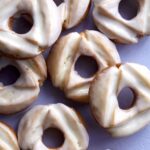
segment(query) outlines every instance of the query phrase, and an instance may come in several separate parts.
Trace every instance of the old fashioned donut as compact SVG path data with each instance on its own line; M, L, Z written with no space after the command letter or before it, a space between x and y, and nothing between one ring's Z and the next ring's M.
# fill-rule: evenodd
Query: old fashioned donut
M119 10L119 5L121 1L122 0L94 0L95 7L93 13L94 20L99 30L106 34L109 38L121 43L129 44L132 43L137 43L140 36L141 37L146 35L150 35L150 10L150 1L148 0L140 0L138 1L139 5L139 10L137 15L133 18L129 20L124 19L120 14L118 8Z
M19 73L20 71L20 76L14 84L5 86L3 83L0 83L0 113L5 114L7 114L14 113L23 109L31 104L37 97L40 91L40 87L45 79L47 75L47 71L45 61L42 55L39 55L33 59L25 60L16 60L5 58L7 57L0 56L0 70L8 66L13 66L18 69Z
M149 81L150 74L150 70L149 70L144 66L138 64L130 63L120 65L111 67L99 73L94 80L90 88L90 100L91 108L92 112L98 123L109 131L113 136L118 137L127 136L133 134L138 131L149 123L150 123L150 116L149 118L150 112L150 79ZM117 96L124 87L128 87L130 88L134 91L135 97L135 101L132 107L127 109L121 109L119 106L118 99L117 101Z
M100 70L113 65L120 62L120 58L117 51L115 46L107 37L97 31L87 30L86 31L79 34L79 33L74 32L67 35L61 38L57 41L49 55L48 62L47 64L49 73L53 82L54 86L58 87L65 91L66 96L71 99L76 101L83 102L88 102L88 98L89 86L95 75L89 78L85 78L81 77L75 69L75 65L79 57L83 55L92 57L97 63L99 70Z
M16 1L8 0L1 0L0 5L0 52L8 56L18 58L20 59L25 58L30 58L38 55L48 47L52 45L57 39L61 32L62 26L62 24L60 12L53 0L14 0ZM12 25L14 20L18 15L22 15L23 14L27 14L31 16L33 21L33 25L30 31L24 34L19 34L13 31L12 29Z
M17 139L15 133L12 128L11 128L7 125L1 122L0 123L0 150L20 150Z
M35 107L26 114L22 119L19 126L18 134L18 138L20 147L24 150L28 149L31 150L53 150L55 149L48 148L46 147L42 141L43 132L47 129L53 127L60 129L63 132L65 140L62 146L56 149L60 150L85 150L88 148L89 138L88 134L86 130L75 111L72 109L62 104L51 104L53 105L42 106L44 105L37 106Z
M88 12L88 11L90 7L90 1L92 0L64 0L64 2L58 7L60 8L62 17L63 23L64 28L68 29L73 27L82 21Z

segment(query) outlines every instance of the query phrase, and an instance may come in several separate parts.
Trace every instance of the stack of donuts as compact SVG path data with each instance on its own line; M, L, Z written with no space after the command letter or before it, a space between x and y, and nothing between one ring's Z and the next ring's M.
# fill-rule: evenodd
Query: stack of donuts
M0 82L0 114L9 115L23 110L31 105L37 98L40 92L40 88L46 79L48 74L54 86L60 88L65 94L67 98L76 102L88 104L97 123L108 131L113 137L121 137L133 134L150 123L150 70L146 67L142 65L133 63L122 63L114 42L125 44L137 43L139 38L150 34L150 0L139 0L140 10L136 17L130 20L125 20L118 11L118 7L121 0L69 0L65 0L58 6L54 0L0 0L0 70L10 65L18 69L20 75L16 82L7 86ZM59 104L40 105L30 109L20 121L18 129L17 135L10 126L0 121L0 150L46 150L50 149L43 143L42 138L44 131L49 128L57 128L63 132L65 139L63 145L57 150L87 150L89 143L89 137L83 117L75 110L64 104L58 103ZM98 68L96 73L92 77L86 78L82 77L75 69L75 65L80 56L86 56L91 57L96 61ZM93 14L93 18L96 26L99 31L93 30L86 30L81 33L75 32L70 33L64 36L60 37L62 30L67 30L78 25L88 14L91 4L94 4ZM119 107L118 96L121 90L126 87L130 87L135 92L135 101L131 108L124 110ZM28 22L33 23L32 28L26 33L21 34L14 31L13 28L15 20L22 15ZM51 48L47 61L43 57L42 53L49 48Z

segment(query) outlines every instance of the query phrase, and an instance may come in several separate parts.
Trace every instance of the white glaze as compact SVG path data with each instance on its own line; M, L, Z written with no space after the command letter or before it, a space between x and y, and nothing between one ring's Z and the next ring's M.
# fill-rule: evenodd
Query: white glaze
M59 6L61 11L62 19L63 24L64 28L68 29L73 27L77 25L78 23L82 21L82 19L87 15L85 14L89 12L88 11L90 4L91 0L64 0L64 2Z
M99 69L103 69L109 66L115 65L116 63L120 63L120 58L118 54L117 50L114 44L104 35L96 31L92 31L88 30L87 31L80 33L81 34L75 32L67 35L59 39L53 48L49 55L48 62L48 70L52 80L54 86L59 87L63 90L64 90L67 96L68 97L74 100L82 102L88 102L88 98L89 86L95 75L89 78L84 78L79 75L75 70L75 64L80 55L84 55L93 57L96 61L98 65Z
M95 5L93 13L94 20L99 30L106 34L109 38L121 43L129 44L130 43L137 43L139 38L140 37L146 35L150 35L150 1L148 0L139 0L139 11L137 15L137 16L130 20L127 20L123 18L120 14L118 10L120 1L122 0L94 0L94 5Z
M37 106L35 107L26 114L22 119L20 123L18 133L19 143L20 147L24 150L75 150L86 150L88 146L89 140L88 134L85 128L78 117L74 110L62 104L53 104L51 105L44 106L44 105ZM57 128L63 132L65 139L65 140L62 146L58 148L54 149L48 148L43 144L42 139L43 134L44 130L51 127L53 127Z
M0 122L0 150L19 150L19 147L18 142L16 136L14 132L11 128L4 124L5 123Z
M42 55L40 55L36 57L37 58L26 60L17 60L9 59L5 57L0 56L0 69L1 69L9 65L15 66L19 71L20 72L20 76L15 83L11 85L5 86L1 83L0 84L0 113L8 114L16 112L21 110L30 105L37 97L40 91L40 85L42 85L47 75L47 71L46 66L44 59Z
M150 70L149 70L144 66L136 64L130 63L126 63L128 64L124 64L119 67L115 66L109 68L109 69L105 70L97 75L92 84L90 90L90 99L91 107L93 114L95 117L98 123L105 128L114 136L118 137L127 136L132 134L138 131L145 126L150 122L150 116L149 118L150 112L150 79L149 81L150 74ZM118 103L117 96L121 90L126 87L129 87L135 91L136 95L136 101L133 107L130 108L126 110L124 110L120 108Z
M48 47L50 47L57 39L61 32L62 26L61 18L59 9L53 1L54 0L12 0L1 0L0 5L0 51L5 54L12 57L19 58L30 58L38 55ZM28 13L33 17L33 26L30 31L25 34L18 34L13 31L12 30L9 26L10 25L9 21L12 16L21 11Z

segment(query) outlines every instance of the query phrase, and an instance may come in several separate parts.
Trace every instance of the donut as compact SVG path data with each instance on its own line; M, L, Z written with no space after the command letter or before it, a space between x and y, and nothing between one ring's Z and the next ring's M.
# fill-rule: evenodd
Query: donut
M0 113L3 114L8 114L17 112L25 108L31 104L37 97L40 91L40 87L43 83L47 75L47 71L45 61L42 55L39 55L33 59L25 60L17 60L11 59L1 56L0 57L0 70L7 67L8 66L13 66L19 71L20 75L16 82L10 85L7 85L7 86L2 83L0 83Z
M85 17L88 12L89 8L90 8L90 4L91 0L64 0L64 2L60 4L59 8L60 8L61 13L62 17L63 27L66 29L72 28L73 27L80 23Z
M62 146L55 149L68 150L85 150L88 148L89 138L88 134L82 122L76 113L73 109L68 107L63 104L52 104L47 106L41 105L37 106L30 110L22 119L19 125L18 134L18 138L19 144L22 149L37 150L54 150L45 146L42 140L43 131L49 128L54 128L54 127L59 129L63 132L64 136L64 142Z
M113 66L98 73L90 87L90 104L93 116L94 116L97 122L115 137L120 137L127 136L131 135L135 133L145 126L150 123L150 116L149 118L150 112L150 79L149 81L150 74L150 70L145 67L145 66L133 63L128 63L124 64ZM131 108L123 109L119 107L117 96L124 87L128 87L134 91L135 99L135 100Z
M62 24L60 12L59 8L56 5L53 0L14 0L16 1L8 0L1 0L0 5L0 52L8 56L21 59L31 58L34 57L38 55L47 48L49 47L56 41L60 34L62 29ZM26 15L26 17L29 21L29 16L31 16L33 21L33 25L30 31L24 34L19 34L13 31L12 28L14 21L19 15Z
M150 35L150 23L149 25L150 19L150 1L148 0L140 0L138 1L139 5L139 10L137 14L134 18L127 20L121 16L121 15L119 12L119 5L121 1L122 0L94 0L94 6L93 17L96 25L99 30L104 33L111 39L115 40L115 41L120 43L127 44L137 43L139 39L139 37L142 37L146 35Z
M15 133L12 128L11 128L7 125L1 122L0 123L0 150L20 150L17 139Z
M120 63L120 58L117 51L115 46L107 37L100 33L96 31L91 30L87 30L79 34L79 33L74 32L62 37L56 43L50 53L47 61L48 71L54 86L58 87L64 91L67 97L75 101L82 102L86 102L87 104L89 98L88 96L89 88L90 84L93 79L95 75L95 74L91 77L87 78L81 77L75 69L75 65L77 61L80 56L87 56L92 57L97 63L99 71L100 70L109 66L112 66L118 63Z

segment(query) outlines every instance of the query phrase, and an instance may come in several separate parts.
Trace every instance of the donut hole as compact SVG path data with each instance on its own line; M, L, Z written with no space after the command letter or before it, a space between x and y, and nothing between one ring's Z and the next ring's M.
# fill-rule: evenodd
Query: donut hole
M55 4L58 6L63 2L65 1L61 0L54 0Z
M15 83L20 76L20 73L17 68L11 65L9 65L5 67L0 70L0 82L5 86L11 85Z
M43 141L44 145L48 147L49 148L57 148L62 146L64 142L65 138L64 139L64 135L59 129L53 128L49 128L45 130L43 136Z
M75 67L75 71L77 71L77 72L81 77L85 78L89 78L93 76L98 71L98 67L99 68L97 63L95 59L93 59L93 57L82 55L81 55L76 62Z
M19 34L24 34L29 32L33 26L33 20L32 16L28 13L23 12L19 12L17 13L13 16L11 17L9 21L9 25L10 29Z
M121 109L126 110L132 108L135 103L136 100L136 96L134 91L132 91L134 90L128 87L126 87L122 89L118 95L118 100L119 106Z
M127 20L130 20L137 16L138 12L139 12L140 8L139 0L121 0L121 2L119 4L119 12L122 17Z

